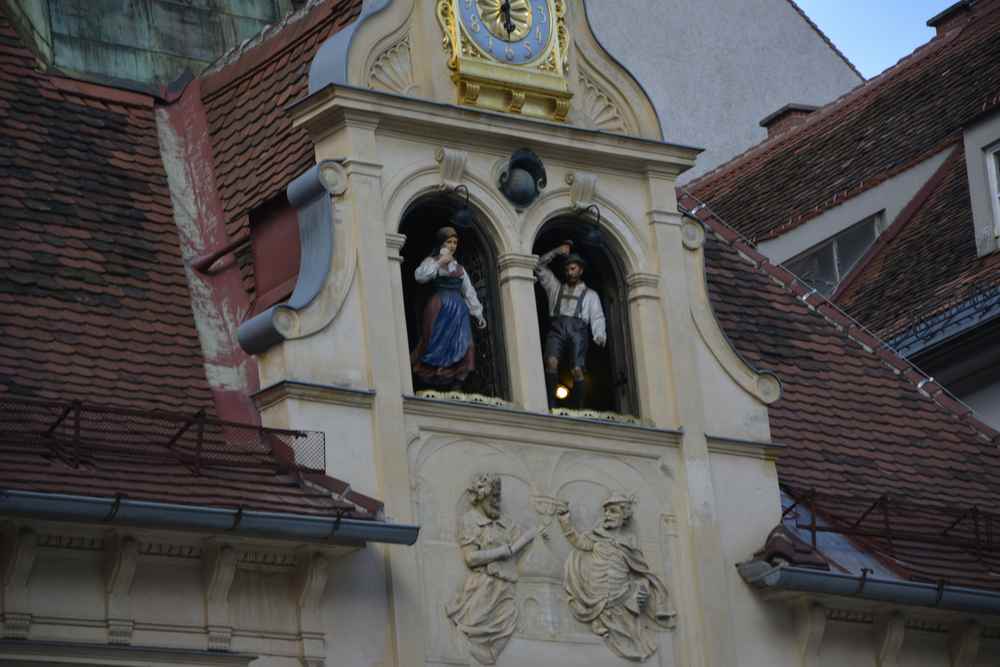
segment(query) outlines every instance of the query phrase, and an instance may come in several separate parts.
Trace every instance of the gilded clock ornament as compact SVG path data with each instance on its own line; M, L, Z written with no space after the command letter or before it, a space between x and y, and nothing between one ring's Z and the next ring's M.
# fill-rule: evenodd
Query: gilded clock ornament
M532 6L530 0L478 0L478 9L482 22L493 35L508 42L514 42L522 40L531 30L532 24Z
M457 90L457 101L461 104L561 121L565 120L571 96L564 68L549 65L565 62L566 35L564 0L438 0L436 14L444 35L442 42Z

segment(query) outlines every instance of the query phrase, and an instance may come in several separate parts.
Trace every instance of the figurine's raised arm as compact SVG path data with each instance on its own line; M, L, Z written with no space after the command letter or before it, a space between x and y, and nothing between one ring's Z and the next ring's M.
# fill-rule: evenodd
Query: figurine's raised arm
M563 534L571 545L578 549L585 551L592 551L594 547L594 542L590 537L585 534L580 534L572 525L571 519L568 506L558 512L557 516Z

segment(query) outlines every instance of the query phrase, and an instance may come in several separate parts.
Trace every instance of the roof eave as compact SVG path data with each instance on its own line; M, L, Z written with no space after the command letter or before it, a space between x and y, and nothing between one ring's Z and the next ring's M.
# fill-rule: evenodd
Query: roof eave
M41 519L81 521L105 525L118 524L171 529L193 530L304 542L352 543L356 544L369 542L414 545L419 533L419 526L375 520L362 520L334 514L330 516L271 512L242 508L211 507L109 497L84 496L43 492L2 489L0 493L0 514Z
M795 592L858 599L874 602L994 615L1000 615L1000 592L955 586L886 579L845 574L794 566L774 566L759 559L737 564L738 571L746 583L759 590Z

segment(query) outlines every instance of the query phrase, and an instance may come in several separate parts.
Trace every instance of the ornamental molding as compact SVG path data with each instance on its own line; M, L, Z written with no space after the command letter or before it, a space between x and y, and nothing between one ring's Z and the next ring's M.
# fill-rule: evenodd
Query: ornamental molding
M408 34L378 54L368 71L367 88L403 95L416 95L418 87L414 79L411 55L410 39Z
M634 134L623 116L622 110L602 88L592 79L588 77L581 71L578 78L579 92L579 100L578 105L580 116L585 122L585 126L589 128L616 134Z

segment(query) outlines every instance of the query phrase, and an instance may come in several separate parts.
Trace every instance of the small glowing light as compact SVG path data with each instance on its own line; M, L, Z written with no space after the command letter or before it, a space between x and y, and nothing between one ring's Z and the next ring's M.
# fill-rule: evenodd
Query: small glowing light
M562 400L567 398L569 394L569 389L565 386L560 384L556 387L555 394L558 399Z

